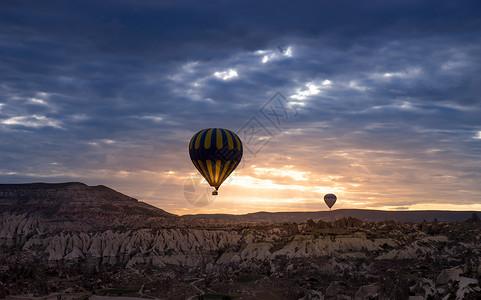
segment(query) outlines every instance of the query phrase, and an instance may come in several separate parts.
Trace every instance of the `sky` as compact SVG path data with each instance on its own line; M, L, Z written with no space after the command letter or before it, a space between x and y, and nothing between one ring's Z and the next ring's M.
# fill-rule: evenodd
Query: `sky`
M23 1L3 0L0 5L0 183L13 183L78 181L91 185L104 185L175 214L220 213L240 214L261 211L326 211L323 196L334 192L339 198L333 209L422 210L426 209L481 210L481 3L477 1L262 1L113 1ZM244 143L244 155L240 165L219 190L219 196L211 198L209 185L200 179L188 153L188 142L197 131L213 126L235 131Z

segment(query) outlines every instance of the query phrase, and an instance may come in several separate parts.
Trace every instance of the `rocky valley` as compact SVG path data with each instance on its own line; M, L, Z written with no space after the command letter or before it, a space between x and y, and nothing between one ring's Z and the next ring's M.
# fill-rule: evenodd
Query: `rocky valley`
M390 220L367 220L351 217L344 217L333 220L311 219L295 222L271 222L238 218L178 217L102 186L90 187L80 183L63 184L0 185L0 298L56 296L58 300L77 297L83 299L99 295L172 299L481 299L480 281L481 225L478 214L474 212L465 220L448 222L436 219L418 222L402 222Z

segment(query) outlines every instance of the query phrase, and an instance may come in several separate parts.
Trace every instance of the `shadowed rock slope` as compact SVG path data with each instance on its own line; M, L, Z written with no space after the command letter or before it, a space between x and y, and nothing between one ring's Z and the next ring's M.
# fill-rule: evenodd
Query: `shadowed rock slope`
M18 184L0 184L0 212L25 213L36 216L54 222L61 222L65 228L71 228L81 225L79 229L96 229L107 227L127 225L145 218L168 218L176 216L163 210L118 192L103 185L91 186L78 182L69 182L65 183L40 183Z

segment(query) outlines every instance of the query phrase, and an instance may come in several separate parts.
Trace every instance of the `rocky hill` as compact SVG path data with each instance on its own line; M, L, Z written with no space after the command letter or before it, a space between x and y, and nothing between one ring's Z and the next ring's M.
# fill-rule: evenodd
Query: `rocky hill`
M151 218L163 219L176 216L163 210L128 196L102 185L90 186L77 182L69 182L65 183L41 183L19 184L0 184L0 212L6 212L18 214L26 214L30 216L37 216L50 224L54 224L61 229L74 228L81 230L100 229L106 229L114 226L131 225L136 222Z
M42 183L20 184L0 184L0 208L2 211L19 212L36 212L46 216L53 216L57 214L93 212L126 213L135 214L145 214L159 216L172 216L172 215L160 209L118 192L103 185L93 186L88 186L79 182L69 182L65 183Z

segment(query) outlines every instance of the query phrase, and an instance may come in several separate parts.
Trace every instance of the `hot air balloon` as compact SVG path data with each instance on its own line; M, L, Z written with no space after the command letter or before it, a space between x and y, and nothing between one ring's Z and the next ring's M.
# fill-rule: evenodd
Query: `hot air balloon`
M327 206L328 206L330 210L332 207L336 202L337 198L334 194L330 193L331 194L327 194L324 196L324 200Z
M192 138L189 145L189 151L190 157L194 165L200 173L210 185L216 189L211 193L217 196L219 187L224 181L235 169L241 161L243 150L242 142L236 134L229 130L218 128L208 128L197 132Z

